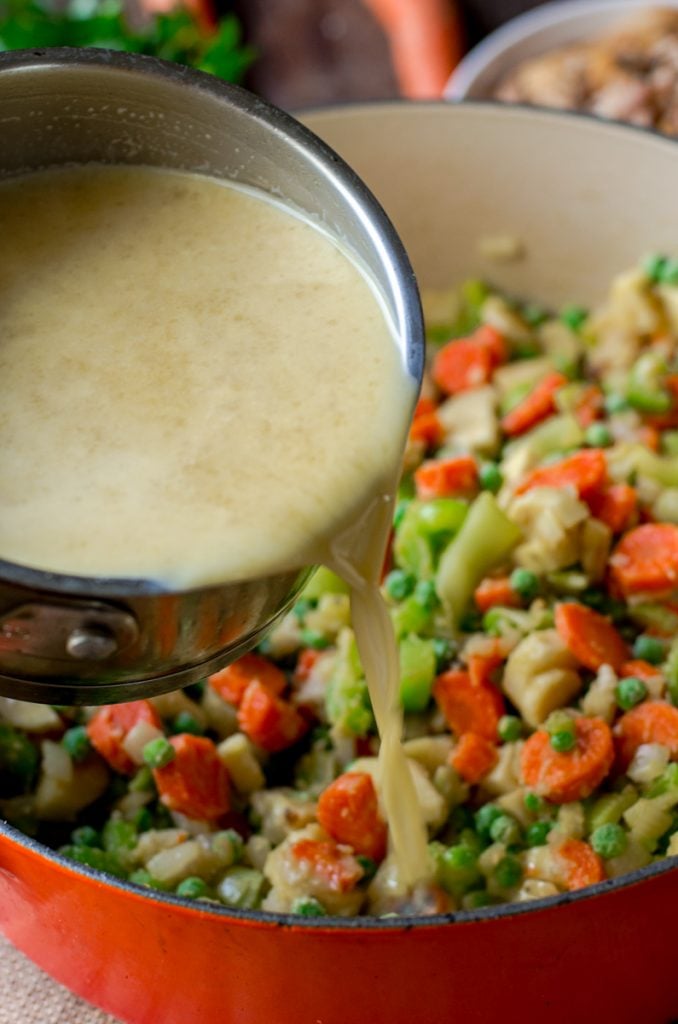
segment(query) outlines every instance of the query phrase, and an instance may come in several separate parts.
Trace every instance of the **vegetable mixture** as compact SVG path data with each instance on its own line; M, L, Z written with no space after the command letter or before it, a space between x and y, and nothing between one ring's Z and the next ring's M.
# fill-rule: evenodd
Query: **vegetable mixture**
M410 434L383 588L399 643L405 748L430 838L430 880L405 897L397 889L377 784L378 738L353 634L346 587L326 569L317 570L293 608L256 651L183 692L118 706L83 710L0 701L0 814L80 864L190 899L308 916L428 914L545 897L595 884L678 852L678 261L656 256L613 281L607 301L592 311L570 306L556 315L506 297L474 280L453 291L426 296L430 364Z

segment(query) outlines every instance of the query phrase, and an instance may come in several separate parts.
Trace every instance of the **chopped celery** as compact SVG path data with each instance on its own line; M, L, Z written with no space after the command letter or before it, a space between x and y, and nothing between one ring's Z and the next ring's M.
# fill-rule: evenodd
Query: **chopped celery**
M587 816L588 830L590 834L602 825L618 823L624 813L638 798L638 792L632 785L628 785L620 793L608 793L597 799L588 811Z
M557 416L551 416L542 423L524 435L517 441L507 445L506 450L507 455L515 451L518 446L528 448L534 460L538 461L549 455L566 451L584 445L584 432L575 417L567 412Z
M448 498L440 498L425 502L411 500L398 526L394 542L394 558L397 565L404 570L414 573L419 579L429 579L433 576L436 556L441 546L445 545L459 530L467 513L467 506L465 502Z
M396 636L399 639L407 634L422 632L428 627L431 621L433 610L431 605L423 601L416 592L390 611L391 618Z
M481 324L481 312L483 304L490 294L487 285L480 280L471 279L464 282L460 287L461 311L457 321L454 326L454 334L459 335L465 335L475 330Z
M653 798L665 794L669 792L678 790L678 764L672 761L665 769L661 776L653 781L646 794L647 798Z
M341 578L324 566L319 566L306 584L300 596L300 599L312 600L320 598L323 594L330 593L348 593L348 587Z
M570 594L579 594L585 591L589 585L589 580L585 573L576 570L559 570L548 573L546 578L549 585L555 590L561 593Z
M521 531L503 512L490 492L484 491L475 499L459 532L442 554L437 575L437 591L453 625L457 625L467 606L476 587L489 570L504 559L521 538Z
M661 439L661 445L663 454L670 456L678 456L678 430L667 430L662 432Z
M102 844L105 851L118 859L122 865L128 865L131 852L136 846L138 838L137 828L132 822L119 818L111 818L105 824L102 831Z
M373 724L373 717L366 683L362 670L353 633L346 629L339 637L338 650L328 685L326 696L326 710L329 721L347 735L362 736L368 733Z
M59 852L69 859L96 870L107 873L120 878L125 878L127 873L116 855L107 851L92 847L70 845L62 847Z
M662 356L657 353L650 351L643 353L633 366L629 374L627 384L626 397L630 405L635 409L644 413L664 413L669 411L672 405L671 395L662 386L667 370L666 364Z
M436 671L436 654L434 641L423 639L414 634L409 634L400 641L399 647L401 680L400 685L401 704L406 712L416 712L425 710L429 702Z
M645 628L654 628L664 635L670 635L678 632L678 614L664 605L648 603L641 603L636 605L629 605L627 609L628 617L637 624ZM677 683L678 687L678 659L677 661Z
M501 415L504 416L518 405L530 394L534 387L533 381L523 381L513 387L504 394L500 402L499 410Z
M655 519L660 522L678 524L678 487L668 487L661 492L652 506L652 513Z
M254 909L260 902L263 894L264 882L264 877L262 873L254 869L240 867L236 867L229 870L218 885L217 890L220 900L228 906L244 909Z
M678 640L674 640L671 645L666 662L665 663L663 669L667 684L668 693L671 701L674 705L678 706Z

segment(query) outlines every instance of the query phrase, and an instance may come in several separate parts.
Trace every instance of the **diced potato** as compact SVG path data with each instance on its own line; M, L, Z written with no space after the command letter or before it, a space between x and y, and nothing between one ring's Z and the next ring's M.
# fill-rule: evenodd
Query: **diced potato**
M404 749L407 757L417 762L432 776L438 766L448 765L453 746L453 741L450 735L438 736L430 736L426 735L415 739L411 739L405 742Z
M521 740L503 744L498 749L498 758L493 768L482 780L482 790L490 796L499 796L510 793L520 785L520 756L523 745Z
M490 385L464 392L447 399L438 407L437 415L445 433L446 443L460 450L488 454L495 450L499 441L499 429L496 409L497 399L495 389Z
M589 517L588 507L576 497L575 493L568 488L537 487L514 499L508 509L508 515L521 529L526 539L513 553L517 564L536 572L548 572L567 567L578 561L581 547L581 527Z
M612 532L609 526L596 518L591 517L584 520L581 530L580 549L580 560L583 568L591 583L600 582L604 578L607 568L612 540Z
M504 792L496 800L497 805L512 816L520 823L523 828L527 828L531 824L533 819L525 804L525 797L527 790L523 787L519 787L508 792Z
M490 295L484 301L481 310L481 318L484 323L493 327L511 341L518 342L523 342L531 340L531 330L522 318L509 304L503 297L496 295ZM507 239L496 239L495 241L503 245L506 252Z
M609 877L614 878L647 865L652 859L650 852L632 834L628 840L627 846L624 852L620 856L606 860L606 872Z
M553 370L552 360L547 355L539 358L520 360L506 364L495 371L493 382L502 398L521 386L533 385Z
M218 756L226 768L233 784L237 791L245 795L261 789L265 786L266 780L260 764L254 754L252 745L243 733L238 732L222 741L217 748Z
M196 876L209 881L215 865L208 851L196 840L187 840L179 845L160 851L147 862L146 868L153 878L173 888L186 878Z
M272 845L270 841L263 836L258 834L253 834L247 841L245 848L245 859L247 863L256 869L263 871L267 858L271 851Z
M322 876L309 870L309 866L293 855L292 848L301 839L326 840L328 835L316 824L312 824L301 830L293 832L278 846L272 850L265 863L264 873L273 887L262 903L263 909L288 912L297 898L310 895L319 900L329 913L339 916L353 916L358 913L365 899L364 891L358 888L340 893ZM347 848L346 857L352 857Z
M174 848L187 840L188 836L186 830L175 828L155 829L142 833L133 852L133 856L136 863L145 865L160 852Z
M582 681L577 670L577 662L560 638L555 629L536 631L524 638L509 656L503 676L502 688L521 713L528 725L536 727L543 723L551 712L568 704L581 691Z
M667 746L657 743L647 743L638 745L627 771L627 775L632 781L642 785L651 783L655 779L662 775L669 762L671 752Z
M156 727L151 723L143 720L136 723L129 731L122 742L123 748L133 762L138 766L144 765L143 751L146 745L156 739L161 738L164 734L162 730Z
M556 885L549 881L542 880L535 878L528 878L522 884L517 893L516 898L517 902L523 902L535 900L557 895L560 892Z
M267 642L270 655L274 659L288 656L296 651L301 645L301 626L297 616L292 612L288 612L267 636Z
M581 354L583 348L581 338L565 324L558 320L549 320L539 327L538 336L545 352L552 359L576 361Z
M561 838L583 839L586 829L586 819L583 804L579 801L561 805L558 810L556 827Z
M525 257L525 245L518 237L511 235L493 235L481 237L478 241L477 246L479 254L485 259L494 262L503 263L517 261ZM484 320L485 307L488 301L487 299L482 312ZM513 314L518 321L517 315Z
M581 708L584 714L591 717L599 717L609 724L613 722L617 710L616 693L616 687L618 683L618 677L612 668L608 665L602 665L581 702Z
M102 760L97 757L91 757L81 764L73 764L72 776L69 780L52 775L43 770L39 780L35 795L35 812L38 818L48 821L73 821L79 812L102 796L108 785L109 779L109 772Z
M48 705L27 702L4 697L0 697L0 719L16 728L35 733L47 732L57 729L61 726L61 719L58 713Z
M261 819L261 833L274 844L280 843L290 834L304 827L315 820L316 802L301 797L297 791L286 787L254 791L251 798L251 805L254 811Z
M307 628L314 630L324 635L329 639L334 639L343 628L350 626L350 599L348 594L331 593L322 595L316 608L309 611L305 617L305 623Z
M209 726L217 735L220 739L224 739L238 731L239 727L237 716L237 709L232 705L221 699L217 693L208 685L202 698L202 710Z

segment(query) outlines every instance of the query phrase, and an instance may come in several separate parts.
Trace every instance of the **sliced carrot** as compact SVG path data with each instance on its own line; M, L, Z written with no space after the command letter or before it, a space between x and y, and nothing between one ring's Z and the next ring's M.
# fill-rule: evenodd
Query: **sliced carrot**
M230 788L228 774L217 753L215 744L209 738L180 733L169 740L175 751L175 758L163 767L154 769L153 774L161 802L171 810L198 821L215 821L230 810Z
M575 407L574 414L580 426L585 428L589 426L599 418L603 408L603 394L600 388L595 385L589 385L583 391L580 398Z
M641 679L643 682L650 683L663 679L663 673L657 666L643 660L637 659L633 659L628 661L621 665L618 673L620 677L633 677Z
M570 891L577 890L602 881L606 876L603 862L588 843L574 838L568 838L558 845L554 851L554 857L558 866L564 887Z
M303 683L310 677L321 655L321 651L313 648L305 648L299 652L294 673L294 680L298 683Z
M310 874L319 878L334 892L346 892L352 890L364 875L364 870L356 858L347 851L343 850L332 840L301 839L292 845L291 852L295 858Z
M421 442L428 448L433 448L437 447L441 444L444 437L444 432L442 424L436 412L432 412L424 413L415 417L410 427L409 436L410 441Z
M566 803L583 799L592 793L607 775L613 762L614 752L611 729L602 719L582 717L575 719L576 741L574 748L566 753L557 752L551 744L549 733L544 729L537 730L525 743L521 755L521 768L524 784L533 789L540 795L556 803Z
M467 667L470 678L472 684L480 688L488 688L489 693L498 693L497 688L494 684L492 676L495 671L506 659L506 654L502 651L497 649L480 654L474 652L468 659Z
M418 400L413 414L413 418L416 419L421 416L435 412L437 407L436 402L431 398L423 396L420 396Z
M485 612L496 606L511 607L521 607L521 598L511 586L509 577L487 577L479 584L474 593L474 602L479 611Z
M414 480L418 497L425 500L442 497L449 497L469 494L477 490L478 476L478 470L476 461L472 456L464 455L446 459L441 459L426 461L420 465L414 474Z
M465 338L453 339L439 350L433 361L432 376L435 383L444 392L452 394L480 386L488 382L495 367L506 361L507 356L506 345L502 335L489 325L482 325L471 335Z
M217 692L222 699L238 707L249 684L256 680L269 689L272 693L279 694L283 692L286 686L286 678L283 672L270 660L260 655L253 653L248 653L218 672L208 677L208 682L211 688Z
M595 672L606 663L616 670L628 659L629 654L627 646L620 634L610 621L599 613L577 602L558 603L555 610L555 626L560 637L570 651L581 664Z
M497 749L493 743L483 736L470 732L466 732L461 735L450 756L450 764L465 781L473 785L478 783L492 770L498 759Z
M646 523L628 532L617 545L610 559L610 576L615 587L625 596L642 593L670 593L678 583L678 526L666 523Z
M152 704L145 699L133 702L103 707L96 712L87 725L87 733L92 745L114 770L125 775L134 774L138 767L124 749L123 744L127 735L137 724L145 722L158 729L162 728L161 719Z
M432 375L437 386L445 393L452 394L484 385L490 380L493 367L491 355L488 349L475 343L469 339L459 339L447 343L436 355L433 362Z
M618 761L622 771L627 768L639 746L648 743L656 743L668 747L672 759L678 759L678 708L666 702L655 700L642 702L621 716L614 728L615 743Z
M433 687L433 695L448 724L450 730L458 736L468 732L472 732L490 741L496 741L498 723L505 711L504 700L498 688L488 681L473 681L469 672L456 669L451 669L437 677Z
M527 475L515 490L518 495L536 487L560 487L571 486L576 490L579 496L586 500L603 487L606 481L606 463L604 451L592 448L579 451L557 463L537 468Z
M296 743L308 729L308 723L295 707L275 694L266 686L255 679L246 689L238 710L238 720L240 728L254 743L270 753L278 752Z
M562 387L568 383L568 378L557 372L550 372L534 388L534 389L503 417L501 424L503 431L510 436L516 436L525 432L554 412L556 408L555 399L556 392Z
M379 812L377 793L371 776L363 772L347 772L340 776L322 792L317 805L317 819L327 833L338 842L352 847L355 852L369 857L380 862L386 854L387 828Z
M614 484L604 488L599 492L591 494L588 500L589 506L594 517L607 524L615 535L622 532L630 526L636 514L638 501L636 489L626 484Z
M658 429L652 425L647 423L641 425L638 429L636 433L637 440L651 451L658 452L660 447L660 434Z

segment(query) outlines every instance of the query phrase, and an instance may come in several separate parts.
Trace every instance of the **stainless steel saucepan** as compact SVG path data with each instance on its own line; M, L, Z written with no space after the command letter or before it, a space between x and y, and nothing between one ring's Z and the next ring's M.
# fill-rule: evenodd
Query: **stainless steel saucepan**
M410 374L419 380L423 361L423 332L418 295L409 262L391 224L367 188L338 156L297 121L246 92L200 73L149 58L96 50L55 49L18 52L0 55L0 175L5 176L54 165L91 162L160 166L232 179L275 195L324 226L368 268L381 290L396 327ZM186 592L168 592L152 580L69 577L0 561L0 695L54 704L105 703L158 694L198 679L247 650L289 605L308 575L309 567L281 575Z

